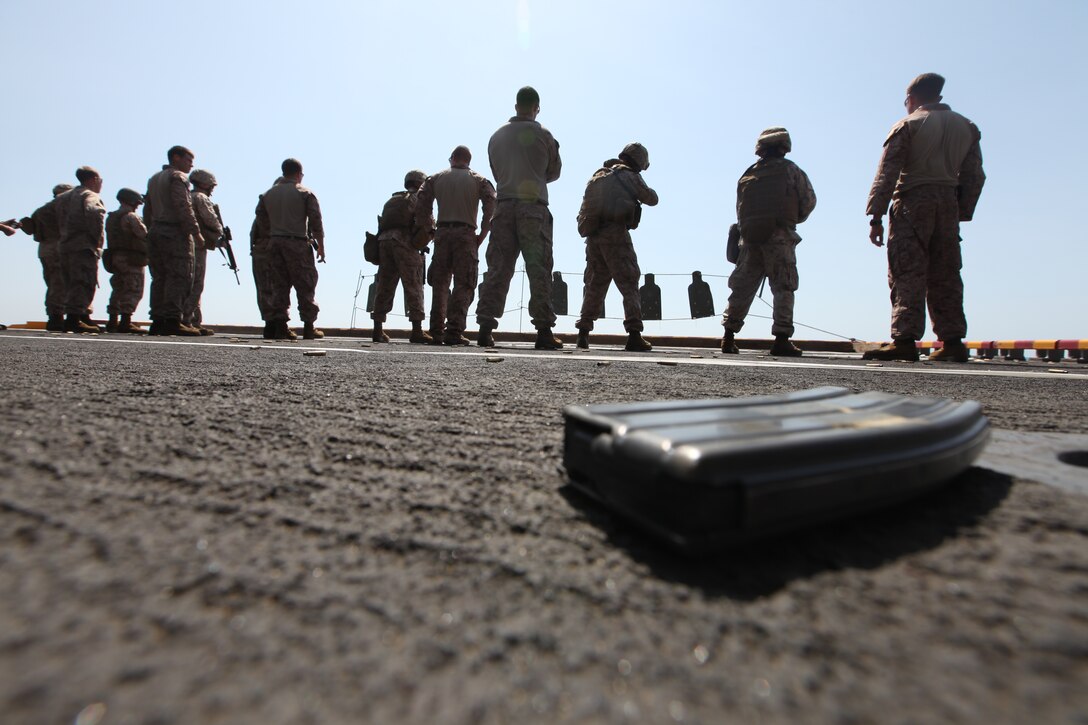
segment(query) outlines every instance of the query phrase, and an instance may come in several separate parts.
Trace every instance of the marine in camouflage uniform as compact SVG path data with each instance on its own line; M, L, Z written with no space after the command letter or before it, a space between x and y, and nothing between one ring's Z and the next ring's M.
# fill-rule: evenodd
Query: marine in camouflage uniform
M422 322L426 317L423 298L424 270L424 247L433 235L434 221L429 209L418 214L416 193L426 178L426 174L418 169L407 173L404 179L405 191L394 192L392 199L402 197L407 201L408 209L403 224L391 225L384 212L380 220L378 236L380 247L374 307L372 317L374 323L373 342L388 342L389 338L382 329L393 304L397 283L401 282L412 330L410 343L432 343L432 337L422 329Z
M530 289L529 313L537 333L536 349L559 349L563 344L551 331L556 321L551 298L553 262L553 217L549 210L547 184L559 179L562 164L558 144L550 132L535 120L539 112L539 94L531 86L518 90L515 107L516 115L492 135L488 147L490 164L496 184L498 201L486 254L487 270L480 288L476 312L479 329L478 344L485 347L494 345L492 333L505 309L509 288L519 253L523 256Z
M104 242L103 222L107 211L99 195L102 187L102 179L98 172L88 167L82 167L75 172L80 185L57 197L57 207L60 236L59 248L65 289L65 330L73 332L101 332L90 320L91 307L97 286L98 261Z
M206 170L196 169L188 175L193 188L190 193L194 212L204 241L202 245L194 245L194 268L192 285L183 305L181 323L197 329L201 335L212 335L214 331L202 325L201 297L204 289L208 252L215 249L224 232L219 216L218 207L209 199L217 184L215 176Z
M295 159L286 159L281 166L283 182L275 184L260 198L257 208L257 228L268 230L268 269L265 302L268 318L266 329L276 339L297 339L288 326L291 289L295 290L299 315L304 324L303 337L307 339L323 338L324 334L314 326L320 309L315 300L318 277L311 237L317 246L317 258L325 262L324 233L320 206L316 195L302 184L303 172L301 163Z
M181 322L185 303L192 289L194 258L194 246L205 243L196 218L189 189L188 172L192 169L194 154L184 147L176 146L168 150L168 165L149 179L143 216L149 230L148 238L149 269L151 274L150 297L151 335L199 336L198 330Z
M426 224L435 200L439 203L434 243L434 253L428 275L428 281L432 288L432 302L430 314L430 334L435 341L451 345L467 345L471 342L464 337L468 309L473 300L477 283L479 262L478 249L489 233L496 204L496 191L490 181L470 169L471 153L467 147L457 146L449 159L451 167L425 179L417 194L417 226ZM483 211L479 234L476 230L477 217L481 204ZM453 283L452 295L450 291L451 278Z
M267 225L267 217L263 220L266 224L262 227L262 219L259 213L255 213L255 218L250 231L250 247L253 278L256 292L258 306L261 317L265 322L264 338L270 339L274 338L275 331L270 320L270 310L267 304L269 291L269 256L268 252L269 232ZM286 182L282 176L274 181L273 186ZM263 193L258 199L258 208L263 197Z
M785 128L774 127L764 130L757 141L756 154L761 158L745 172L738 183L737 210L742 227L745 223L741 201L743 185L766 169L768 173L785 175L784 197L781 202L770 201L780 209L796 209L796 222L784 216L773 219L774 228L765 240L741 239L736 266L727 283L731 291L722 321L725 330L721 347L722 353L738 354L734 335L741 330L752 303L764 277L768 279L773 297L773 319L771 331L776 338L770 350L771 355L793 357L802 355L802 351L789 342L794 333L793 316L795 294L799 281L796 263L795 247L801 240L795 225L804 222L815 208L816 196L807 175L795 164L783 157L793 148L790 137Z
M640 295L638 285L641 273L629 230L629 218L607 218L601 216L586 241L586 264L581 314L576 326L579 330L577 346L583 349L589 349L588 337L602 308L609 285L614 280L623 297L624 315L624 327L628 334L625 350L647 352L653 348L642 336L643 325ZM618 159L609 159L594 175L586 189L596 181L613 174L619 183L609 188L622 192L629 206L633 200L654 207L658 202L658 194L644 182L641 172L649 168L648 152L642 144L633 143L625 146ZM584 219L587 211L585 198L579 216ZM605 202L605 208L614 206Z
M60 233L57 215L57 196L73 188L72 184L58 184L53 189L53 199L37 209L31 215L20 220L20 227L26 234L31 235L38 244L38 254L46 287L45 306L48 320L46 326L47 331L64 332L64 318L65 290L59 250Z
M143 196L134 190L123 187L116 195L121 207L107 215L106 224L107 253L110 261L109 267L112 292L107 309L109 316L106 332L143 333L142 329L132 321L131 317L143 296L145 283L145 268L148 262L146 241L147 229L135 211L143 202Z
M929 360L966 362L969 354L962 340L968 330L963 305L962 263L959 222L971 221L985 181L978 128L969 120L941 103L944 78L931 73L918 76L907 89L906 107L909 115L895 125L886 139L880 165L869 196L866 213L872 216L870 238L875 246L883 246L883 216L891 201L887 249L892 309L891 335L893 342L864 355L865 359L892 360L918 360L916 342L925 332L925 311L928 304L934 332L943 345Z

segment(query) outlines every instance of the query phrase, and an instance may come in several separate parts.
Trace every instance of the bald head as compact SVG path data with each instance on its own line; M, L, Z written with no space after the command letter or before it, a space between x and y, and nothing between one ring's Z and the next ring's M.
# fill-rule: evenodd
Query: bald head
M459 145L452 151L450 159L451 164L457 166L466 166L470 164L472 156L468 147L463 145Z

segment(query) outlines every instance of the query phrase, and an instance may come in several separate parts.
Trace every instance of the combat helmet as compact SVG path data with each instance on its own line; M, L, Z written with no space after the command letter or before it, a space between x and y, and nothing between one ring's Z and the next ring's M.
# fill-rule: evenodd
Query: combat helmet
M135 206L143 203L144 201L143 195L136 191L130 188L121 188L116 195L116 199L121 203Z
M217 185L217 181L214 175L209 171L201 169L197 169L190 172L189 177L190 182L196 185L208 187L212 187Z
M784 153L789 153L792 149L792 142L788 131L782 127L772 127L766 129L762 132L757 140L755 153L759 155L766 149L770 147L777 146L781 148Z
M626 145L620 153L620 157L628 159L637 166L643 172L649 168L649 159L647 149L640 143L635 142Z
M408 172L404 178L404 188L410 190L418 188L425 181L427 177L426 173L417 169Z

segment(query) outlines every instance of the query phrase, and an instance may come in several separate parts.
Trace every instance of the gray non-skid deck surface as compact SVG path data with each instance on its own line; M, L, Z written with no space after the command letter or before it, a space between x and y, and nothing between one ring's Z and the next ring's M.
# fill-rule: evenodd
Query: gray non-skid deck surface
M883 513L692 562L670 554L571 491L556 470L562 455L561 405L642 399L741 396L828 385L980 400L997 428L1082 434L1088 432L1088 385L1080 365L1052 375L1042 363L930 367L823 359L824 367L765 366L754 353L733 366L679 352L638 357L609 351L531 356L524 349L441 351L400 344L362 348L356 339L314 343L329 355L306 358L303 346L216 337L195 342L0 334L3 378L0 431L0 712L4 723L100 723L601 722L1086 722L1088 706L1088 498L978 467L938 493ZM954 370L1013 370L1013 375L959 375Z

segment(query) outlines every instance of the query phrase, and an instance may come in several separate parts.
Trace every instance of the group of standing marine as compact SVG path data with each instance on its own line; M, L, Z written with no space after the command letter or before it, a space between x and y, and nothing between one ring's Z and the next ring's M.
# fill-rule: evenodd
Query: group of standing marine
M547 185L559 178L562 165L557 141L538 121L540 97L532 87L518 90L514 116L491 136L488 152L495 185L471 169L471 153L465 145L454 148L448 169L433 175L411 170L378 216L378 234L368 234L363 256L377 265L373 341L389 342L383 328L399 281L403 286L414 343L469 345L465 320L476 291L480 245L491 234L476 313L478 345L489 348L503 311L518 255L522 255L530 289L529 313L537 333L535 348L550 350L564 345L552 332L557 318L552 305L552 220ZM868 360L917 360L927 305L941 346L929 359L966 361L959 223L971 219L985 180L977 126L941 102L944 78L929 72L911 81L904 104L908 113L890 132L869 197L870 241L878 247L885 244L883 217L891 203L887 241L892 310L892 342L864 354ZM138 331L130 318L143 292L142 265L151 266L151 334L210 335L202 325L199 303L207 251L216 248L225 232L217 207L209 201L216 179L209 172L192 169L193 153L178 145L168 151L168 164L149 181L146 197L126 188L117 193L122 206L106 218L107 262L114 275L109 324L119 331ZM731 293L723 318L722 353L738 354L736 339L762 279L768 279L774 299L772 355L801 356L792 341L794 294L798 286L795 246L802 240L795 230L815 209L816 197L807 175L785 155L793 149L788 130L776 126L761 133L754 150L759 158L738 181L736 229L731 230ZM586 348L609 285L614 281L623 297L626 350L646 351L638 283L641 274L629 231L638 227L642 205L657 205L658 195L641 177L650 164L646 147L632 142L593 175L586 187L577 220L579 234L586 239L586 266L577 347ZM314 325L318 311L314 298L318 276L314 256L324 262L323 226L316 196L302 185L302 165L288 158L276 183L259 200L251 234L254 276L266 338L295 339L287 324L291 287L295 289L306 339L324 336ZM46 282L49 328L80 332L98 330L88 319L102 237L101 177L91 168L77 170L78 188L55 187L55 199L19 223L38 240ZM433 241L435 254L425 279L434 289L428 330L423 330L424 255ZM64 297L54 291L54 279L63 282ZM143 222L134 212L145 202Z

